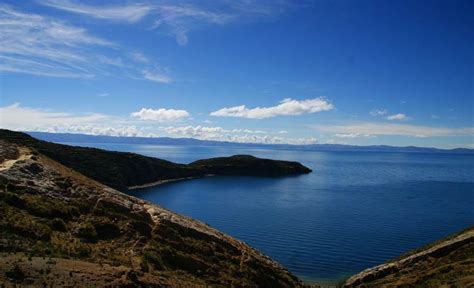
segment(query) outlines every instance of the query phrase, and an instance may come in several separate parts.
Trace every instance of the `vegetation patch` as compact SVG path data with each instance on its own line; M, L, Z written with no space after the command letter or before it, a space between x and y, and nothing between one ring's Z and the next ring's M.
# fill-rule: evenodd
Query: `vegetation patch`
M97 242L98 236L97 232L93 224L89 222L83 222L79 227L77 232L77 236L84 240L84 241L93 243Z

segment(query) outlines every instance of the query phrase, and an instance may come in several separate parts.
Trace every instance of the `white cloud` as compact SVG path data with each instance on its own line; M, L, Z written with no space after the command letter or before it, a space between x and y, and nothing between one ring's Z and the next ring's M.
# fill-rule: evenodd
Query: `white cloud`
M144 78L151 81L160 83L167 84L173 81L172 78L171 78L165 74L159 73L154 73L147 70L145 70L142 72Z
M410 120L411 118L406 116L405 114L400 113L396 114L387 116L387 118L385 119L390 120L403 121Z
M170 122L177 121L185 119L189 117L189 113L184 110L167 109L161 108L156 110L147 108L142 108L140 111L131 113L131 117L140 119L141 120L147 120L161 122Z
M237 117L255 119L261 119L287 115L299 115L307 113L314 113L331 110L335 107L324 98L318 98L303 100L295 100L288 98L281 101L277 106L267 107L258 107L250 109L244 105L221 109L213 112L209 115L219 117Z
M151 5L141 4L131 4L119 6L90 6L78 3L74 1L64 0L48 0L40 2L44 5L71 12L85 15L90 16L96 18L117 21L137 22L138 21L148 14L149 14L153 7Z
M316 131L341 134L357 134L364 135L387 136L395 135L396 136L425 137L438 137L461 136L474 136L474 128L472 127L455 128L441 127L435 127L416 125L397 124L387 123L379 123L361 122L359 123L355 123L340 125L313 125L313 127Z
M369 112L370 115L375 116L382 116L387 114L389 112L385 109L381 108L382 109L374 109Z

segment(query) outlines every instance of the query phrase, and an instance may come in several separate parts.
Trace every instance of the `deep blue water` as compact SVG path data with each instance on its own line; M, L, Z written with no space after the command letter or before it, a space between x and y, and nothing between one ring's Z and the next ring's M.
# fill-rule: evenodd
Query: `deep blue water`
M85 145L114 150L129 151L182 163L187 163L198 159L237 154L248 154L269 158L299 161L314 170L311 174L294 177L277 178L229 177L214 177L177 182L135 191L135 195L182 214L198 219L255 247L279 262L303 279L323 283L334 283L366 268L382 263L403 253L443 237L474 224L474 155L359 152L311 152L219 147L159 146L107 144Z

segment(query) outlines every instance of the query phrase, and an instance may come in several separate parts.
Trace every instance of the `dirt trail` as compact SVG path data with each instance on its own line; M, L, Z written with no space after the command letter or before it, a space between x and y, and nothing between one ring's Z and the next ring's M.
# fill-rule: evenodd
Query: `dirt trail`
M13 166L16 162L30 159L32 155L29 149L23 147L19 147L18 150L19 155L17 159L10 159L6 160L1 163L0 164L0 171L2 171L7 170Z

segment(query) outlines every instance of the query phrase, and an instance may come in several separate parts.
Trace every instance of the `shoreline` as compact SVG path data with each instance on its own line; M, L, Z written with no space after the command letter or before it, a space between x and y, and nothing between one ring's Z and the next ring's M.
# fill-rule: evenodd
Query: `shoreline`
M196 179L200 178L216 176L217 175L211 174L206 174L208 175L199 176L187 177L170 179L166 179L148 183L139 185L131 186L127 187L128 190L135 190L140 189L153 187L161 185L172 182L187 180Z

